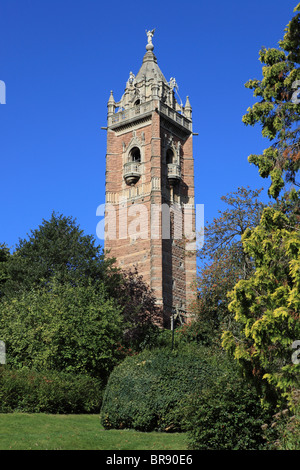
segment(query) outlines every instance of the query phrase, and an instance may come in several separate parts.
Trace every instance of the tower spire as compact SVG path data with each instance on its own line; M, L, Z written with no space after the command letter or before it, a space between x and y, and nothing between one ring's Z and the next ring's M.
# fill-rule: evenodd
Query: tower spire
M144 79L148 80L156 78L159 81L161 81L167 84L167 82L159 67L157 63L157 59L153 52L154 46L152 40L155 30L156 29L151 29L153 30L146 31L147 39L148 41L146 47L146 52L143 58L143 62L141 67L139 71L136 76L136 82L138 83L144 80Z

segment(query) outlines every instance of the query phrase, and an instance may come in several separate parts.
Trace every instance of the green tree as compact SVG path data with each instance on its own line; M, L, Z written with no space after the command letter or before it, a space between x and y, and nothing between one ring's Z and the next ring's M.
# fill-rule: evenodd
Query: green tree
M73 285L83 284L86 280L90 279L103 281L108 279L107 273L112 272L112 260L105 258L101 247L96 245L94 237L85 235L73 218L53 213L49 221L43 220L41 225L30 233L26 239L20 239L12 256L7 259L6 267L7 279L3 287L3 295L14 297L18 292L45 285L55 277L58 282L63 283L67 282Z
M300 324L299 320L300 302L300 243L299 234L295 231L290 231L285 228L289 225L289 221L284 214L272 208L266 208L264 212L259 226L252 231L247 231L243 237L243 242L246 252L255 259L256 268L255 273L247 280L240 280L230 294L229 310L235 315L235 319L242 328L243 334L239 337L235 337L232 332L224 332L223 337L223 345L234 354L235 358L259 380L265 379L286 397L291 392L292 388L298 385L299 364L292 364L292 351L291 347L294 341L300 338Z
M252 228L258 225L264 204L258 199L262 190L253 190L241 187L235 192L230 193L220 199L226 204L225 209L218 211L220 215L205 227L205 241L203 249L198 254L200 267L197 279L197 288L195 301L193 307L200 330L198 331L199 339L205 342L209 342L214 338L219 338L221 327L231 328L232 324L232 315L228 310L228 303L227 292L232 289L239 279L247 279L254 269L252 260L244 250L241 239L247 228Z
M3 287L4 287L6 283L8 278L7 269L7 264L10 257L10 252L6 244L0 244L0 299L3 294Z
M159 308L156 303L156 299L151 288L143 281L143 277L139 274L136 266L134 270L122 271L122 276L116 288L114 296L117 300L118 304L122 307L122 314L126 327L123 335L122 344L127 348L131 348L136 351L140 351L146 347L156 344L159 332L158 325L161 319L161 313Z
M259 382L277 394L277 401L283 398L289 400L295 388L299 388L299 364L293 363L291 346L300 336L299 314L300 310L300 248L299 225L299 203L300 193L295 189L299 167L299 135L300 105L291 100L293 93L293 83L300 77L299 72L300 15L298 12L288 25L283 40L279 42L280 49L261 49L260 58L263 63L263 81L253 80L247 83L246 87L254 89L254 95L262 99L252 106L242 120L247 124L261 123L262 127L262 134L270 140L271 144L261 155L250 155L249 162L257 165L261 176L272 178L268 194L276 200L275 205L264 209L259 225L253 230L247 230L242 237L244 251L254 260L255 272L249 279L239 281L230 294L229 310L235 315L236 322L241 327L242 335L235 336L229 331L223 333L223 345ZM294 10L300 11L300 3ZM284 188L286 192L279 198Z
M271 145L260 155L249 155L249 162L254 164L258 167L260 175L264 178L271 177L271 183L269 190L270 196L277 198L285 185L285 181L299 186L296 180L297 174L300 167L300 149L299 138L300 134L299 119L299 100L297 96L299 87L300 73L299 65L300 14L298 13L292 19L285 30L284 40L279 41L279 48L262 48L259 53L260 59L263 65L262 70L263 80L249 80L245 86L253 91L254 97L259 97L260 101L256 102L252 107L248 108L247 112L243 117L243 122L247 125L253 125L260 123L262 127L262 135L270 140ZM300 11L300 4L293 10Z
M124 327L121 309L114 299L109 298L103 284L79 286L63 285L54 279L47 287L42 287L25 291L15 299L4 299L0 304L0 338L6 343L7 365L14 368L26 367L38 370L53 370L85 374L105 380L120 358L116 347L121 340Z
M75 219L54 213L49 220L43 220L42 224L36 229L31 231L27 238L20 240L12 256L5 246L0 247L0 293L2 299L15 300L27 292L47 287L53 279L62 286L68 287L98 285L100 290L105 286L106 295L111 298L122 312L124 329L122 341L122 345L128 349L129 347L139 350L155 340L157 333L156 323L158 315L158 311L153 293L136 270L124 271L114 265L115 260L104 255L102 248L96 245L94 237L84 234Z

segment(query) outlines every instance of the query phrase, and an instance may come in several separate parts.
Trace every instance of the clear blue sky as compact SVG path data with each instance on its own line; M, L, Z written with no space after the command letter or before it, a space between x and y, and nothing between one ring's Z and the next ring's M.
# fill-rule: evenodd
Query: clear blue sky
M205 220L211 221L222 207L221 196L242 186L250 186L253 190L268 184L258 176L257 169L249 165L247 158L250 153L260 153L268 144L260 137L260 128L246 128L241 121L243 114L254 101L251 91L243 86L249 78L261 78L261 65L257 58L261 46L276 47L285 27L292 17L296 0L207 1L199 0L148 1L52 0L0 0L0 79L6 83L6 105L0 105L0 160L1 164L0 207L0 241L13 248L16 243L55 211L75 218L85 233L96 236L96 226L100 219L96 215L97 206L104 203L106 132L100 128L106 125L107 100L112 89L116 100L120 99L130 72L137 73L141 65L147 40L145 30L156 28L153 44L158 63L166 78L175 77L179 86L179 94L183 102L188 94L192 105L194 132L200 133L194 140L196 203L205 206Z

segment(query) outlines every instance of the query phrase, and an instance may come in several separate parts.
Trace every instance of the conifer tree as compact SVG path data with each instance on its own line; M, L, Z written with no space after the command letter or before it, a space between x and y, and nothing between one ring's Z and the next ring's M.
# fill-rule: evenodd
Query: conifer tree
M295 9L296 14L286 28L283 40L279 41L279 48L261 49L260 60L263 64L262 70L263 80L249 80L245 86L254 90L254 96L261 99L248 110L242 121L247 125L261 124L263 136L269 139L270 144L261 155L250 155L249 162L257 166L260 174L264 178L270 178L269 195L275 201L274 205L265 208L258 226L251 230L247 229L242 238L243 246L245 251L255 264L255 273L248 279L239 281L229 295L229 310L235 315L235 319L240 328L240 334L234 336L232 332L227 331L223 333L223 345L259 382L276 393L275 403L290 399L294 390L299 388L299 362L294 360L293 347L300 338L300 235L299 224L300 216L299 207L300 193L297 180L300 164L300 101L297 96L300 83L300 12L300 3Z

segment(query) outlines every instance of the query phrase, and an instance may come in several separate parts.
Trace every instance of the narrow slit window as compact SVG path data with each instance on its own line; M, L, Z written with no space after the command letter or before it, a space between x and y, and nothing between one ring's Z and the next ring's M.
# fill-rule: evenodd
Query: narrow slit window
M168 149L166 153L166 162L167 164L171 164L174 163L174 154L172 150L170 149Z

